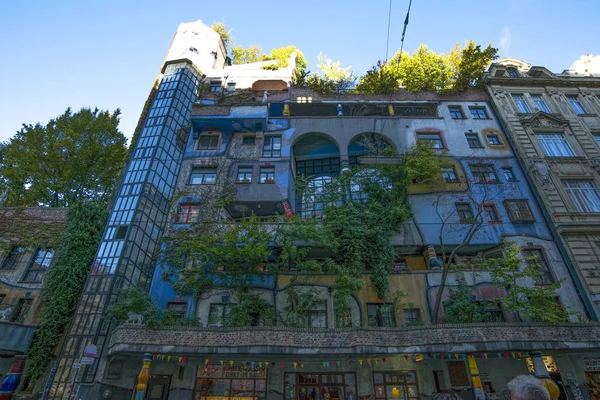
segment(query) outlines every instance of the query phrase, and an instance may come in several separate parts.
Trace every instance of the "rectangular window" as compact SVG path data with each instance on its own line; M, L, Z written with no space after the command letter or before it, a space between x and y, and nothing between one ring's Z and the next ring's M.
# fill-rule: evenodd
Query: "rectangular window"
M496 207L492 205L484 205L483 208L484 213L486 216L488 221L491 222L499 222L499 218L497 212Z
M0 269L9 270L16 269L21 261L25 251L25 247L13 246L8 253L0 266Z
M447 183L454 183L458 182L458 179L454 168L453 167L450 167L446 168L441 168L442 175L444 179Z
M216 168L193 168L190 175L190 179L189 183L198 185L203 184L216 184L216 175L217 171Z
M503 143L501 139L499 134L488 133L486 136L489 144L495 146L499 146L503 145Z
M597 134L593 135L594 137L595 142L600 146L600 134Z
M197 150L217 150L218 148L219 141L220 137L220 135L216 134L212 135L200 135L197 146Z
M469 110L473 119L489 119L489 117L487 111L485 107L475 106L471 106L470 105Z
M517 95L513 94L512 97L515 104L519 113L530 113L531 111L523 95Z
M513 67L510 67L506 69L506 74L510 77L519 77L519 73L517 69Z
M375 304L371 303L367 304L368 322L368 326L389 327L395 327L395 318L393 306L392 304Z
M318 302L312 309L307 311L307 326L313 328L327 328L327 315L326 302Z
M442 136L438 133L417 133L417 140L426 143L430 143L432 144L432 148L437 149L443 149L444 147L441 137Z
M210 325L223 325L229 313L230 309L229 304L210 304L208 323Z
M265 183L269 184L275 182L275 168L273 167L261 166L260 168L259 183Z
M554 283L554 279L551 273L547 262L542 251L540 250L528 249L530 250L523 250L522 254L525 258L526 263L528 267L533 267L537 271L537 275L534 279L535 284L540 285L550 285Z
M569 102L576 114L586 114L586 111L577 95L573 95L571 96L567 96L567 98Z
M452 119L465 119L464 113L463 112L462 107L458 106L448 106L449 111Z
M499 180L497 176L493 165L489 165L471 164L470 167L472 175L473 175L474 183L499 183Z
M513 223L521 223L534 222L535 220L527 200L505 200L504 203L510 218Z
M188 203L184 204L179 204L178 207L177 215L176 219L176 223L195 223L199 221L200 204L196 203Z
M484 147L481 142L477 133L465 133L465 136L467 140L468 144L470 148L482 148Z
M537 134L536 137L546 156L559 157L572 157L576 155L571 148L563 135L559 134Z
M20 299L14 312L11 318L11 322L23 323L31 307L33 300L31 299Z
M416 308L408 308L410 309L405 309L403 310L404 318L404 323L407 324L416 324L422 322L421 320L420 309Z
M517 181L516 177L514 174L514 170L513 172L512 167L503 167L503 173L506 180L507 181L513 182Z
M54 253L54 249L43 250L45 249L38 249L31 264L30 265L27 272L23 278L23 282L28 282L37 283L42 282L44 277L47 270L50 266Z
M281 157L281 136L265 136L264 141L263 148L263 152L262 157Z
M600 196L594 184L590 181L563 181L563 186L578 212L587 213L593 213L600 212Z
M540 95L531 95L531 97L533 101L535 106L538 110L544 112L549 113L551 112L549 108L543 99L544 98Z
M253 135L244 135L243 137L242 144L245 145L254 145L256 137Z
M234 92L236 87L236 83L234 82L228 82L227 84L227 88L228 92Z
M373 373L373 378L375 397L376 400L416 400L422 398L418 390L416 372L412 371L385 371L384 373L380 372ZM350 400L356 396L351 397L347 396L346 399L351 399Z
M323 158L325 159L304 160L300 160L296 162L296 176L322 176L324 175L335 176L339 175L340 169L340 158Z
M168 301L166 309L174 313L177 319L182 319L184 318L186 313L187 303L185 302L169 302Z
M456 209L460 222L461 223L473 223L474 221L474 215L472 211L471 205L468 203L455 203Z
M221 82L219 81L214 81L210 83L210 92L215 93L220 93L222 90Z
M253 167L240 166L238 169L237 179L236 183L252 183Z

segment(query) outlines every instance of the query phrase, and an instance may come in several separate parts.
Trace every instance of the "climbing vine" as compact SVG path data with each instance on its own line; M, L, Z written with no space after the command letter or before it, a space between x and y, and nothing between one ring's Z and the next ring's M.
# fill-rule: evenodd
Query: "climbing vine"
M47 305L42 322L36 330L34 339L28 353L28 361L25 373L34 382L44 374L54 356L56 347L65 328L71 319L78 301L91 265L96 250L99 244L107 216L105 204L89 201L72 204L69 209L67 216L67 221L62 235L58 236L60 244L57 248L56 257L54 264L48 273L46 283L43 294Z
M41 248L45 249L56 248L60 240L60 235L64 228L64 221L44 221L33 214L29 214L26 209L12 208L0 209L0 239L0 258L6 254L12 246L19 246L27 248Z

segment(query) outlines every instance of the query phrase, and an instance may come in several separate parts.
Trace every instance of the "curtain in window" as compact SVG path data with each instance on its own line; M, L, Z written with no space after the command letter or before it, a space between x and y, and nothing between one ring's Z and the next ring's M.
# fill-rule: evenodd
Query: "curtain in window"
M562 184L576 207L577 211L582 212L600 212L600 195L592 182L586 181L566 181Z
M563 135L557 134L538 134L537 138L544 152L548 156L563 156L561 157L576 156L572 150Z

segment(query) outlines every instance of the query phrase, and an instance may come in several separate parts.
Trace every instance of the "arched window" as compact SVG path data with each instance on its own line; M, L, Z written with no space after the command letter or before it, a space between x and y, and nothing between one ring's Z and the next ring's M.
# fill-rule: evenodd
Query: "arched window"
M365 202L368 198L368 194L365 189L368 185L375 184L380 185L385 190L390 192L393 188L393 184L388 178L381 176L380 172L376 169L373 168L369 169L365 169L360 171L355 174L350 181L350 196L353 202Z

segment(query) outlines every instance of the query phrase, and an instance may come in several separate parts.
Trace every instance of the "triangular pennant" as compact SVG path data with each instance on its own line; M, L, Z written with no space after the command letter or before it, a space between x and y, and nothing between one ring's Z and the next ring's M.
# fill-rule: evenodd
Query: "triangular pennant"
M222 360L220 360L220 365L223 365L224 363L224 361Z
M462 353L461 355L462 359L466 359L467 358L465 353Z
M408 360L409 358L409 356L408 355L404 355L405 360Z
M255 366L255 362L252 362L250 363L252 368L253 367Z
M304 362L301 362L300 365L301 368L304 368Z
M511 352L511 354L512 358L516 358L516 353L515 352Z
M382 359L383 364L384 363L386 363L386 359L384 356Z
M504 355L505 358L509 358L509 353L507 352L505 352Z
M171 360L171 356L169 354L168 359L169 362Z
M153 354L153 360L156 360L157 358L157 354Z
M456 353L454 353L455 358L458 359L459 357L460 356Z
M182 362L182 357L178 357L178 362Z
M264 363L260 362L258 363L259 367L262 367L262 364Z
M328 362L323 362L323 366L326 367L328 367Z
M285 363L283 362L281 362L281 366L282 368L285 367Z
M484 353L485 360L486 359L488 358L488 353Z
M450 359L452 358L452 354L451 353L447 353L447 358Z
M436 359L437 359L437 354L435 353L433 353L433 358Z
M520 359L522 357L522 353L521 352L517 352L517 353Z
M338 367L341 366L341 362L339 361L336 362L336 363Z
M207 365L209 361L208 359L205 359L204 364Z
M229 361L230 366L233 366L234 362L235 361Z
M496 353L498 357L498 358L502 358L502 354L500 353Z
M525 354L528 358L530 355L530 353L529 352L525 352Z
M367 359L367 362L370 366L372 361L371 359Z
M378 365L379 359L374 359L376 365L377 363Z
M209 364L212 365L213 365L213 361L215 360L209 360Z
M294 369L295 368L296 368L298 364L297 362L293 362Z
M363 360L361 359L358 360L360 365L364 364L363 363Z
M480 355L483 360L485 357L483 353L480 354Z

